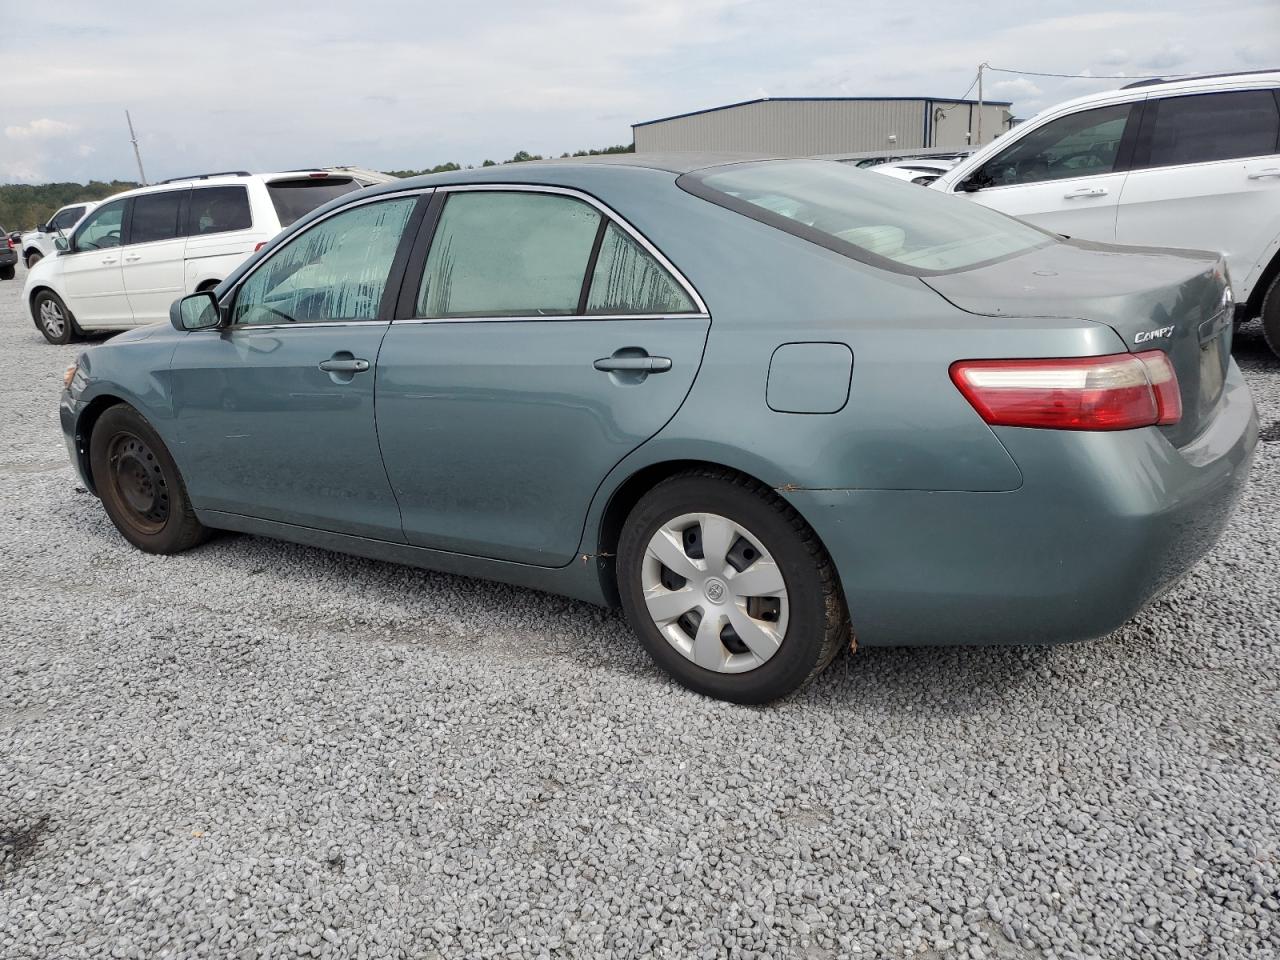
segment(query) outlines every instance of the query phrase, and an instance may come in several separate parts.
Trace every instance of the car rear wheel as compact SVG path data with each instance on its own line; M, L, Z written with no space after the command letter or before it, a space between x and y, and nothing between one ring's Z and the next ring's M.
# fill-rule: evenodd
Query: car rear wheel
M38 252L31 252L26 259L26 264L29 269L41 260L43 259L43 255Z
M709 696L747 704L765 703L792 693L827 667L848 637L848 617L833 565L815 534L793 508L766 487L733 475L706 471L679 475L662 482L642 497L628 516L618 547L618 586L626 616L654 660L684 686Z
M35 297L33 309L38 327L48 342L55 344L65 344L71 341L77 333L74 317L61 299L51 291L42 290Z
M144 551L163 554L180 553L206 540L210 532L196 518L177 467L160 437L142 415L131 406L120 404L105 410L94 426L90 443L90 463L93 480L107 514L125 539Z
M1276 356L1280 358L1280 275L1270 285L1263 302L1261 316L1263 333L1265 341Z

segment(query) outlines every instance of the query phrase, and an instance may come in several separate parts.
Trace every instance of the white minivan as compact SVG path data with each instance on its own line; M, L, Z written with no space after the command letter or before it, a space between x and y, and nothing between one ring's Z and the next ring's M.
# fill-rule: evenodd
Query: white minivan
M51 343L65 343L87 330L120 330L168 319L171 302L185 294L214 287L242 260L288 225L333 198L364 187L367 182L350 173L314 170L272 174L224 173L174 180L121 193L102 202L77 225L68 239L58 238L58 255L41 259L28 273L23 295L38 328Z
M1076 99L1042 112L938 177L930 187L954 192L1062 235L1101 241L1212 250L1226 254L1239 321L1261 316L1268 344L1280 355L1280 70L1251 73L1137 82L1120 89Z

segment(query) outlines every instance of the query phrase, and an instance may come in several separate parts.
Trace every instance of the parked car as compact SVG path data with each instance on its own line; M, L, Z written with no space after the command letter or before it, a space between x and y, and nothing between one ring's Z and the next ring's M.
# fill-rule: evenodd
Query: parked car
M877 164L869 168L873 172L903 180L919 185L926 185L931 183L953 166L955 161L942 161L918 159Z
M272 174L224 173L182 178L121 193L100 203L59 246L66 246L58 257L46 259L29 272L23 294L36 326L51 343L64 343L86 330L120 330L166 319L171 301L187 292L213 288L250 254L286 227L325 202L365 186L356 176L314 170Z
M129 332L85 353L68 369L60 414L73 463L123 536L142 550L172 554L198 545L212 528L237 530L622 605L645 648L681 684L710 695L753 704L785 695L821 671L855 633L861 646L1057 642L1107 634L1196 562L1222 532L1246 479L1258 431L1256 408L1230 353L1232 306L1225 267L1218 255L1074 242L955 198L827 161L785 160L718 165L689 154L505 166L420 177L342 197L303 219L211 290L178 301L167 323Z
M68 237L82 219L98 205L96 201L85 201L67 205L59 209L47 222L24 234L19 239L19 248L22 252L24 262L29 269L43 258L51 256L56 252L56 240L59 236Z
M0 280L12 280L15 276L18 254L11 235L0 225Z
M1280 70L1161 81L1139 81L1120 89L1076 99L1049 109L1019 126L934 181L933 188L968 196L977 202L1072 237L1132 244L1174 246L1221 251L1230 266L1240 321L1261 316L1267 341L1280 356Z

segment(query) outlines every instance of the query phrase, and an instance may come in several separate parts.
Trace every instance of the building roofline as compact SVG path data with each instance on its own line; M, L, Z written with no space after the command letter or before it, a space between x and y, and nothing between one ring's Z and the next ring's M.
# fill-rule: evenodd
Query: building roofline
M696 110L632 124L632 129L658 123L766 102L906 102L968 104L977 105L979 101L972 99L940 98L932 97L900 97L886 96L884 97L764 97ZM984 105L1010 107L1013 101L993 100L983 100Z

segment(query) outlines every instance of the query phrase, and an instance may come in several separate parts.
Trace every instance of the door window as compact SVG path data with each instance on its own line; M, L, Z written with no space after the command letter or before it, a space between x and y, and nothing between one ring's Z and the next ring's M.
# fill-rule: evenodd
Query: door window
M604 234L592 279L587 308L588 314L661 314L695 312L696 308L689 296L668 271L634 239L614 223L610 223Z
M448 197L434 235L419 292L417 315L424 318L538 316L563 316L577 314L586 272L602 215L587 203L565 196L532 192L479 191L454 193Z
M135 244L174 239L183 235L179 218L185 189L140 195L134 198L130 223L129 242Z
M1150 101L1148 107L1149 119L1144 122L1143 139L1149 150L1148 166L1178 165L1275 154L1280 136L1280 118L1275 99L1268 89L1173 97Z
M191 194L187 225L187 235L195 236L250 229L252 222L247 192L244 186L220 186L194 189Z
M405 226L417 200L416 196L361 205L334 215L299 234L260 265L243 284L233 307L233 323L253 325L340 320L371 320L377 318L393 260Z
M49 223L50 229L54 231L65 231L72 228L84 212L84 206L77 206L64 209L57 214Z
M82 223L74 238L74 249L78 251L109 248L120 246L125 200L118 200L99 207Z
M1060 118L1028 133L983 165L977 175L977 186L988 187L1032 183L1107 173L1115 170L1121 142L1133 105L1124 103L1083 111Z

